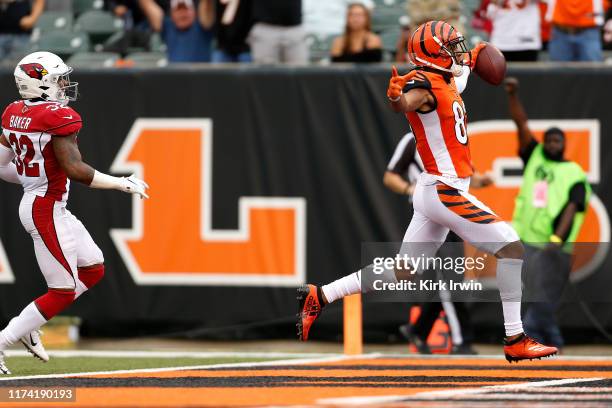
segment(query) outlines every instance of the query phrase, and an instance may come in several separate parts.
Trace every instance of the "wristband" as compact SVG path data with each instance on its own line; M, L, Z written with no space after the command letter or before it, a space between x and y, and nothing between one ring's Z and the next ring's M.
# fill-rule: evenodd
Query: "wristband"
M389 101L394 102L399 102L401 98L402 95L400 94L401 95L394 99L388 97Z
M554 234L552 234L549 239L551 243L562 244L563 242L563 241L558 235Z
M112 189L123 190L123 185L122 178L112 176L99 172L95 170L93 179L90 184L90 187L100 189Z

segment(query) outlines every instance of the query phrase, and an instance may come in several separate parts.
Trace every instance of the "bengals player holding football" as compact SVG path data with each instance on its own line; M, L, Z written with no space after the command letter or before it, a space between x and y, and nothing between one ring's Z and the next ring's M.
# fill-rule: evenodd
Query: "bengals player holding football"
M71 181L81 182L93 188L118 190L148 198L146 182L134 177L114 177L97 171L83 162L77 144L77 136L82 127L82 120L78 113L67 105L69 101L76 101L78 83L70 81L69 74L73 71L57 55L47 52L35 52L23 58L13 71L21 99L8 105L1 117L2 133L0 137L0 169L12 168L11 161L24 192L19 209L21 223L33 239L36 258L49 290L26 306L0 333L0 374L11 374L4 362L3 351L13 343L21 341L29 352L44 362L49 358L41 342L39 328L71 304L81 295L100 281L104 274L104 259L102 253L83 225L66 207Z
M477 59L483 44L470 51L466 47L464 37L453 27L444 21L430 21L418 27L412 35L408 45L408 55L416 69L401 77L394 66L387 93L392 109L405 114L415 134L418 152L424 164L424 171L419 178L413 196L414 214L403 239L402 251L412 255L434 256L451 229L464 240L494 255L497 259L496 277L502 303L505 331L504 351L508 362L545 357L558 353L556 348L542 345L524 334L521 319L521 270L523 262L523 246L513 228L467 191L473 171L467 129L467 111L460 95L467 85L467 78ZM370 291L366 286L361 287L361 270L321 287L307 285L298 290L299 310L297 328L300 339L307 340L310 328L321 312L324 305L351 294ZM394 270L387 270L379 277L389 282L396 282L402 276ZM428 243L427 247L419 246L418 254L414 252L417 243Z

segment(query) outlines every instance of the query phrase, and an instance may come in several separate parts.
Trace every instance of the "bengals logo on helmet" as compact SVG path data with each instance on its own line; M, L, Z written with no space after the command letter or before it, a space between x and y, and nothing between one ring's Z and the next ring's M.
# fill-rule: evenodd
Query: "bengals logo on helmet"
M409 57L414 64L418 66L426 66L448 72L452 72L453 62L457 65L465 65L466 60L464 54L469 53L463 36L451 25L443 21L430 21L419 26L412 35L408 44L408 53Z
M40 80L49 73L41 64L37 63L29 63L20 65L21 70L25 73L32 78Z

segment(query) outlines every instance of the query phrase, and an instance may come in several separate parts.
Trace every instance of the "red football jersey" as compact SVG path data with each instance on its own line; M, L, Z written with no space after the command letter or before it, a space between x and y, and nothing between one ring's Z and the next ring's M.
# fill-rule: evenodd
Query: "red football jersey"
M25 192L30 192L40 196L50 197L58 201L66 201L68 197L69 186L70 182L65 173L60 167L55 155L51 141L53 136L68 136L76 133L82 128L82 121L80 115L70 107L52 102L32 102L20 100L8 105L1 118L2 131L16 155L15 160L17 171Z

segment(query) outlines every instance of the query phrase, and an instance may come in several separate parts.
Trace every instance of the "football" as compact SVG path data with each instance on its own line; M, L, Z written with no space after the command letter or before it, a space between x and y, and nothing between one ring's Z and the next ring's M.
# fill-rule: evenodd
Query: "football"
M485 81L493 85L497 85L501 84L505 77L506 71L506 60L502 53L494 46L487 43L485 47L479 53L475 66L475 72Z

